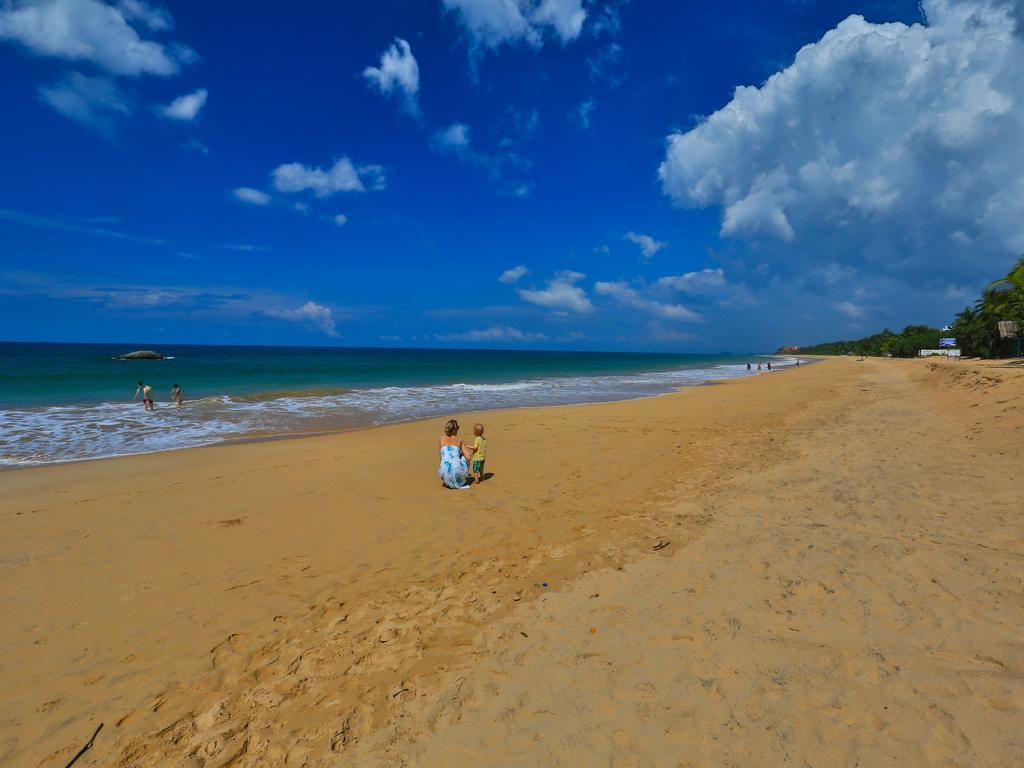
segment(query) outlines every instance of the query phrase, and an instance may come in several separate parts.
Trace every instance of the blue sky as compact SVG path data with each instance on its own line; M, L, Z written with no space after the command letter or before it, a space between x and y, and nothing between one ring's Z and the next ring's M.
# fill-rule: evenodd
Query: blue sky
M4 106L0 147L0 339L29 340L448 346L743 351L857 335L912 322L945 323L1024 249L1021 237L1024 102L1020 5L1009 0L930 0L917 2L612 2L608 0L446 0L363 4L297 3L286 14L240 2L147 4L138 0L4 0L0 5L0 97Z

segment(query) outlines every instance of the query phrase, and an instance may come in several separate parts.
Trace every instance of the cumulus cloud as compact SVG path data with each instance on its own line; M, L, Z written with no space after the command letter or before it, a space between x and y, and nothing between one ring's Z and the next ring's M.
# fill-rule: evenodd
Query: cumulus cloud
M705 268L705 270L688 272L681 275L660 277L656 283L661 286L692 295L704 294L716 292L726 287L727 282L722 268Z
M339 337L335 320L331 309L313 301L308 301L300 307L295 309L282 309L268 310L266 314L279 319L300 323L306 325L331 337Z
M925 24L871 23L855 14L797 53L794 62L758 87L738 87L729 103L689 131L671 134L659 175L665 193L679 206L721 208L721 235L758 244L758 258L781 273L808 274L821 254L862 281L887 277L905 286L974 281L999 273L1024 246L1024 98L1024 51L1020 3L1003 0L922 0Z
M518 289L517 293L523 300L549 309L566 310L582 314L593 312L593 305L582 288L575 284L586 276L573 271L563 271L556 274L554 278L548 281L544 289Z
M680 304L660 302L644 295L624 282L599 282L595 282L594 289L595 293L613 299L617 304L637 309L667 319L693 322L702 320L701 316L696 312Z
M339 226L344 226L347 222L347 217L343 214L337 214L331 217L332 222Z
M144 26L154 31L168 30L173 28L173 20L168 11L162 8L153 6L139 0L121 0L116 5L127 19L138 22Z
M496 48L503 44L526 44L533 47L540 47L546 35L554 35L563 45L579 37L587 15L581 0L442 0L445 8L457 17L465 29L474 47Z
M234 198L247 203L258 205L266 205L271 201L271 197L267 194L257 189L246 187L239 187L233 191Z
M519 329L504 324L483 329L457 333L438 335L434 337L439 341L464 342L531 342L548 340L547 336L542 333L525 332Z
M175 99L170 103L160 108L159 113L166 118L182 121L193 121L207 101L208 93L206 89L201 88L191 93L183 95Z
M166 76L174 74L180 70L181 65L194 59L195 54L185 46L161 43L142 39L132 22L151 31L166 30L172 25L167 12L136 0L128 0L115 7L96 0L42 0L38 2L4 3L0 12L0 38L15 42L38 55L91 63L113 74L125 76L153 75Z
M71 72L56 84L37 88L41 100L62 115L90 127L108 138L113 135L115 128L115 117L128 114L133 110L127 97L112 79L104 77L88 77L76 72Z
M518 265L503 272L498 279L501 282L507 284L512 284L517 282L521 279L529 274L529 270L524 265Z
M371 86L387 97L396 92L402 97L406 109L413 114L418 114L419 67L408 42L400 38L396 38L394 43L382 54L379 67L369 66L363 71L363 75Z
M292 193L310 191L318 197L327 197L340 192L364 192L368 186L373 189L382 189L386 184L382 167L375 165L356 167L348 157L342 157L330 168L326 170L320 167L311 167L298 163L289 163L278 166L272 173L273 186L280 192Z
M649 259L669 244L666 242L657 240L651 236L637 233L630 231L624 237L625 240L632 242L640 246L642 254L645 259Z

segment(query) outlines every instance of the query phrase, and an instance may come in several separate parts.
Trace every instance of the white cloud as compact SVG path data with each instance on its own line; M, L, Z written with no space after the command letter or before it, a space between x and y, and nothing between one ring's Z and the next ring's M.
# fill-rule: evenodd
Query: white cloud
M514 44L525 43L533 47L540 47L546 34L553 34L563 45L573 40L580 34L587 14L580 0L443 0L444 7L456 15L466 30L474 47L495 48L503 44Z
M152 30L157 31L173 29L173 20L166 9L152 6L140 0L121 0L116 4L125 17L132 21L137 21Z
M387 178L385 172L384 167L378 164L365 164L357 167L357 171L366 187L375 191L379 191L384 190L387 186Z
M518 198L526 198L532 193L534 186L533 182L509 179L513 175L531 168L531 162L523 157L512 147L528 138L536 128L539 118L535 111L526 116L514 115L512 119L518 133L517 137L507 137L502 140L493 154L480 151L473 147L470 136L470 127L463 123L457 122L435 132L430 143L436 152L454 155L467 164L483 169L493 182L500 185L500 193Z
M71 72L62 80L51 86L40 86L38 90L40 99L61 114L71 119L84 124L109 137L113 135L116 116L129 114L132 110L130 102L113 80L105 77L88 77L76 72Z
M517 282L521 279L529 274L529 270L524 265L518 265L518 266L505 270L498 279L501 282L507 284L512 284Z
M162 116L171 119L183 121L190 121L195 119L207 100L208 94L206 89L201 88L191 93L183 95L175 99L169 104L161 107L159 111Z
M659 321L653 321L646 327L646 335L649 339L661 342L693 342L698 338L695 334L677 329L673 327L667 327Z
M582 314L593 312L593 306L583 289L574 284L585 278L583 274L571 271L561 271L548 281L545 289L520 289L516 292L525 301L551 309L568 310Z
M250 244L227 244L219 246L222 250L228 250L240 252L264 252L270 250L265 246L256 245Z
M327 197L340 192L365 191L367 183L373 189L382 189L386 184L382 167L375 165L369 165L356 168L348 157L342 157L329 169L325 170L319 167L311 167L298 163L290 163L281 165L272 172L273 186L279 191L289 193L311 191L318 197Z
M382 54L379 67L367 67L362 73L368 82L382 94L389 95L397 91L401 94L407 110L413 114L418 114L417 94L419 89L419 70L417 62L411 51L409 43L400 38L396 38L394 43Z
M680 304L664 303L643 296L636 290L624 282L599 282L594 285L595 293L611 298L621 305L638 309L666 319L687 321L694 322L702 320L701 316L696 312Z
M435 148L441 151L451 151L455 152L466 151L470 149L469 127L462 123L457 123L452 124L445 128L437 131L434 135L432 140Z
M1003 0L923 0L924 24L872 23L852 15L817 41L801 49L791 65L771 76L761 87L738 87L731 101L691 130L671 135L659 174L665 193L681 207L721 207L721 235L756 242L758 259L777 272L800 276L813 272L822 253L840 269L852 269L851 282L892 278L894 286L946 285L951 280L974 283L983 275L998 274L1024 246L1024 101L1024 41L1020 3Z
M835 304L834 306L836 310L850 318L857 319L861 318L865 315L865 311L863 308L848 301L843 301Z
M332 309L312 301L308 301L297 309L285 309L269 310L265 313L276 318L301 323L332 337L339 337Z
M271 197L267 194L257 189L246 187L239 187L233 191L234 197L241 201L252 204L259 205L266 205L271 201Z
M509 326L492 326L485 329L456 333L439 335L435 336L436 340L441 341L470 342L531 342L548 340L547 336L542 333L525 332L519 329Z
M344 226L347 222L347 217L343 214L337 214L330 218L333 222L339 226Z
M572 110L571 116L584 131L589 131L591 128L591 114L595 107L595 101L591 98L584 101Z
M563 44L573 40L579 35L587 15L580 0L543 0L532 9L531 20L535 26L547 26L555 31Z
M637 233L631 231L624 235L624 239L639 245L642 253L645 259L649 259L669 244L666 242L657 240L651 236Z
M0 12L0 38L17 42L37 55L89 62L116 75L137 76L145 74L168 76L178 72L182 64L192 60L196 54L186 47L143 40L129 22L134 21L152 30L167 29L171 24L170 15L141 2L130 0L117 7L95 0L42 0L30 3L4 3Z
M208 147L202 142L192 137L191 139L183 144L184 147L189 150L198 152L204 155L209 155L210 151Z
M660 277L656 284L678 291L694 295L712 293L726 287L726 281L723 270L719 268L714 269L706 268L704 270L685 273L681 275Z
M120 222L119 217L106 217L74 218L70 217L54 218L36 215L19 210L0 208L0 219L32 227L68 231L155 245L167 245L167 240L135 235L101 226L92 226L96 224L116 224ZM77 222L86 222L86 226Z

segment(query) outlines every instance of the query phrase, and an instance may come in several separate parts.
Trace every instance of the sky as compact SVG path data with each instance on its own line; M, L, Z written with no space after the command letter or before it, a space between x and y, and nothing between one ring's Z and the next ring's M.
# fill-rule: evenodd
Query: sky
M290 3L286 14L271 4L76 0L0 0L0 340L513 348L742 352L860 336L913 323L946 324L1024 250L1024 3L1014 0L839 1L447 0Z

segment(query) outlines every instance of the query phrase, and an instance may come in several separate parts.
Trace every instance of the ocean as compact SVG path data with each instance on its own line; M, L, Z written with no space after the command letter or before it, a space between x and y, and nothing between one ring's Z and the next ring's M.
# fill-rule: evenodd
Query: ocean
M745 364L771 361L780 368L794 361L767 356L582 352L167 345L159 348L165 360L119 360L116 356L141 348L128 344L56 344L0 342L0 466L20 466L89 459L207 445L233 439L342 430L485 409L611 401L655 395L714 379L748 376ZM152 385L157 408L150 413L132 399L138 379ZM170 388L179 383L188 399L180 409L170 401Z

